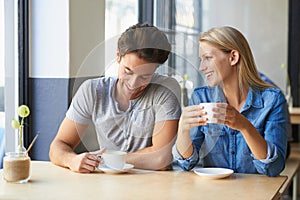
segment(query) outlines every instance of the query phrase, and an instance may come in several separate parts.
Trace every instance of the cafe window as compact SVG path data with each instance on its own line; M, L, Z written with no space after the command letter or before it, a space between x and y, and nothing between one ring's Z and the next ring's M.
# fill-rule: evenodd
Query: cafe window
M0 3L0 73L0 138L0 158L2 162L3 153L14 149L14 142L15 138L14 130L10 126L10 119L14 118L15 109L18 104L18 59L16 50L18 49L17 44L18 39L16 30L18 30L17 26L18 24L17 22L18 16L16 11L18 10L18 1L7 1L1 0Z
M198 38L200 33L216 26L232 26L238 29L245 35L249 42L255 58L258 70L264 73L282 89L286 94L286 84L287 76L281 76L287 72L282 66L286 66L288 62L287 54L288 40L288 18L289 14L287 1L279 1L275 3L272 1L266 1L262 2L258 0L250 1L231 0L233 6L229 7L225 12L223 8L229 3L218 0L188 0L184 1L176 0L154 0L154 24L169 31L170 40L172 43L173 53L168 61L169 69L166 73L170 74L170 68L173 69L173 73L183 75L187 74L188 79L193 82L193 87L197 87L205 84L201 76L198 71L199 64L198 60ZM269 38L272 34L272 39Z
M194 87L203 84L203 78L198 69L199 68L198 47L199 46L198 39L201 26L201 20L200 16L202 12L202 5L201 1L195 0L188 0L184 1L176 0L163 0L165 1L154 0L154 25L164 30L167 35L172 46L171 54L167 62L159 68L159 72L176 78L182 87L182 105L186 106L191 95Z
M5 148L5 121L4 102L4 92L5 80L4 61L4 1L2 0L0 2L0 160L0 168L2 168L2 158L4 154Z
M138 13L137 15L138 9L138 0L121 0L123 1L115 0L106 0L105 5L105 39L108 39L115 36L120 34L123 32L130 26L137 23Z
M28 9L27 5L28 1L26 0L18 0L8 1L0 0L0 159L2 160L3 153L9 151L13 151L16 134L14 134L15 130L11 128L10 124L11 124L10 120L16 117L16 110L20 103L27 103L24 96L28 95L28 86L26 82L28 78L25 75L28 70L28 65L24 64L29 60L25 57L28 53L28 45L24 45L28 40L28 36L25 31L25 27L28 27L26 16ZM27 144L28 138L25 138L25 144Z
M106 0L105 3L105 55L106 53L105 59L105 63L109 63L105 67L105 76L116 76L117 74L118 67L117 63L115 59L116 55L117 44L117 40L122 32L123 32L129 27L137 23L138 23L138 0L121 0L123 1L115 0Z

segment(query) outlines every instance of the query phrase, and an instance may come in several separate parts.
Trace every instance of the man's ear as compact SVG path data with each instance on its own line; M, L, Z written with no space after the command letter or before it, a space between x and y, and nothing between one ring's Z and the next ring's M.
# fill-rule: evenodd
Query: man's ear
M236 50L232 50L230 53L230 59L229 57L230 63L232 66L233 66L237 64L239 62L240 56L239 52Z
M116 53L117 55L117 59L118 65L121 61L121 56L119 51L118 48Z

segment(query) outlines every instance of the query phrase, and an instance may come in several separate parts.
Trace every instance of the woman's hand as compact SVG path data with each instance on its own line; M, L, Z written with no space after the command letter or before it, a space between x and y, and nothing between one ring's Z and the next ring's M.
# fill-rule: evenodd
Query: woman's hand
M199 105L193 105L195 106L190 106L183 108L183 111L181 115L179 123L179 127L180 131L184 131L182 132L188 131L192 128L197 126L206 125L207 123L207 118L203 117L206 113L203 109L203 106Z
M224 104L220 103L222 104L217 104L217 108L214 108L213 111L215 112L214 117L218 119L217 122L217 123L226 125L233 129L240 131L241 131L250 123L248 119L246 118L238 111L233 107L227 104ZM226 110L224 116L224 109Z
M198 105L194 105L192 106L184 107L179 121L178 136L177 134L176 146L178 151L181 155L183 158L187 158L191 156L193 152L193 147L192 142L190 136L190 129L194 127L199 126L206 125L207 123L207 118L201 116L207 115L206 114L206 112L202 109L205 107Z

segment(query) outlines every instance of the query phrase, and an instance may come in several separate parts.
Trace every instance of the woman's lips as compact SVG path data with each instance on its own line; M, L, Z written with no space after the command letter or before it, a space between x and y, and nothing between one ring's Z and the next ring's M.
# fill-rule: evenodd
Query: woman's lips
M205 73L206 78L208 79L212 76L213 72L207 72L209 73Z

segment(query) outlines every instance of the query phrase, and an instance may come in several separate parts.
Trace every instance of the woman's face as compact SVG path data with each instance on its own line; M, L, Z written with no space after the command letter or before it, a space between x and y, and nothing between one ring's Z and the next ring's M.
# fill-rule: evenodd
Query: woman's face
M232 72L233 68L231 67L230 60L230 53L225 53L222 51L211 45L207 42L200 42L199 53L200 60L201 60L199 69L205 76L210 86L215 86L223 84L230 76Z
M151 81L154 74L157 68L158 64L156 63L150 63L140 58L134 53L130 53L118 58L119 67L118 76L119 80L118 83L121 87L121 91L120 92L131 99L134 99L140 96Z

